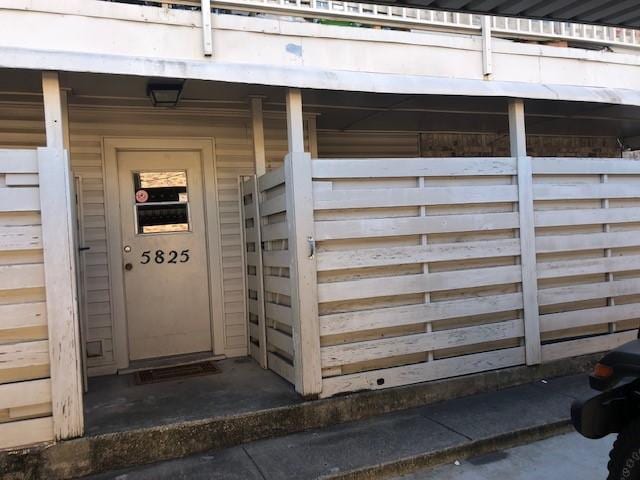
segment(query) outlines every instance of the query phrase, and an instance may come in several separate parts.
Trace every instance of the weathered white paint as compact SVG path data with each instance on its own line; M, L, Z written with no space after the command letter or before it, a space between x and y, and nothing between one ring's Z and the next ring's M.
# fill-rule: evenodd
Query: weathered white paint
M540 364L541 358L537 294L536 249L534 224L533 187L531 158L527 157L524 104L520 98L509 102L509 123L511 155L517 158L518 211L520 224L519 229L520 244L521 250L520 261L522 265L522 285L524 312L526 363L530 365Z
M168 77L193 78L296 87L398 93L509 96L631 104L640 105L639 80L634 71L640 63L638 56L515 43L493 39L494 71L491 82L485 82L482 67L482 42L479 38L423 32L419 33L340 27L248 17L215 15L212 24L216 58L202 60L202 32L193 26L202 25L200 12L175 12L165 15L152 7L113 5L106 9L100 3L71 0L60 6L41 0L3 1L0 5L5 27L0 32L0 66L15 68L39 68ZM28 21L33 30L49 34L34 36L19 27ZM430 62L416 62L411 59L426 57ZM90 39L79 46L78 37ZM326 48L330 37L333 47Z

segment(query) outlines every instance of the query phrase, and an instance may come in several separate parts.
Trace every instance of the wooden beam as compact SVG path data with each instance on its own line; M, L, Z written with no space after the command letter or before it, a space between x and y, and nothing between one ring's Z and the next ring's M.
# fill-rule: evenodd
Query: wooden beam
M204 56L212 56L213 50L212 34L211 13L211 0L201 0L202 23L203 37L203 52Z
M301 90L294 88L288 88L286 95L286 108L287 122L288 144L288 149L289 153L295 153L304 152L304 129L302 109L302 99Z
M491 35L492 24L492 17L487 15L482 17L482 45L483 75L488 78L493 74L493 70L492 33Z
M65 133L63 105L57 72L43 72L42 78L47 144L48 148L38 148L38 164L40 180L40 195L45 276L46 303L49 334L49 350L51 369L52 406L54 438L58 440L81 436L84 431L78 312L74 253L73 249L74 221L72 217L71 178L67 153L64 149Z
M291 307L293 314L293 329L295 386L297 391L304 396L318 395L322 389L318 305L318 294L316 256L312 250L314 239L314 221L311 168L311 156L306 153L295 151L289 153L285 159L286 196L288 227L288 246L290 254ZM296 140L292 148L301 148L302 130L297 128L292 137L290 133L290 150L292 146L291 139ZM302 124L301 108L293 109L288 108L288 121L292 110L298 111L299 128ZM297 95L292 95L294 100L299 97L299 90Z
M266 171L266 159L264 133L264 126L262 97L256 96L258 97L251 97L252 128L255 166L255 172L257 176L265 175Z
M533 180L531 158L527 156L525 124L524 103L522 99L512 99L509 104L509 120L511 155L517 158L518 204L519 214L519 228L521 251L522 277L522 288L524 308L526 362L528 366L541 363L541 346L537 289L536 254L533 196Z

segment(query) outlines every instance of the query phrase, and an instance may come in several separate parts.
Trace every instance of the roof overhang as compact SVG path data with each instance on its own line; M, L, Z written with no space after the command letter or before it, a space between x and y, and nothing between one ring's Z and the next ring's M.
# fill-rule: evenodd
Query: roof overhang
M640 0L483 0L398 0L394 1L376 0L357 0L363 3L381 3L398 6L491 15L520 17L538 19L615 26L633 28L640 28Z

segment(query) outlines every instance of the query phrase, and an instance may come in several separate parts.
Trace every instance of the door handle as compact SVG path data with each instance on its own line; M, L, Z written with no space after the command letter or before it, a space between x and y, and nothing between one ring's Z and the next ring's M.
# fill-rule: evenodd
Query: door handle
M79 248L78 246L78 251L83 252L81 251L86 251L90 250L91 247L87 246L80 246Z
M131 263L126 263L124 266L125 270L130 271L132 270L133 266Z

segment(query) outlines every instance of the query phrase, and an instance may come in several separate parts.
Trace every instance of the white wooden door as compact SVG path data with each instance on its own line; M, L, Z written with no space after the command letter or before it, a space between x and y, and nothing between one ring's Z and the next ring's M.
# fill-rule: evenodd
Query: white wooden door
M212 351L211 320L209 298L208 269L202 177L200 151L120 151L118 155L122 244L127 328L130 360L134 360L208 351Z

